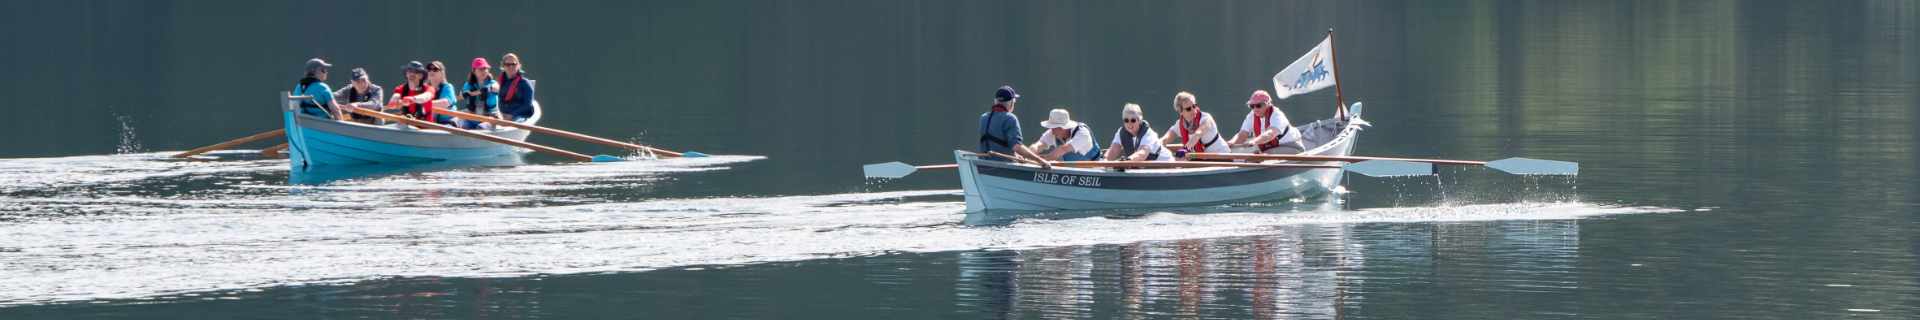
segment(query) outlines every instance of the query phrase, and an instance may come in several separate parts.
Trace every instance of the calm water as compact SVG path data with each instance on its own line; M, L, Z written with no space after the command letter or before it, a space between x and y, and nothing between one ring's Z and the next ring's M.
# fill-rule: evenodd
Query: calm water
M1448 318L1913 318L1920 315L1920 163L1915 156L1920 137L1920 4L1904 1L1451 2L1055 1L344 2L28 1L0 3L12 42L0 54L10 112L0 138L0 318ZM856 167L875 162L942 163L974 142L974 121L995 86L1011 82L1026 96L1017 114L1033 123L1061 105L1106 133L1123 102L1142 102L1150 119L1166 123L1171 93L1188 89L1226 123L1239 122L1238 100L1322 37L1329 26L1336 29L1346 97L1366 103L1370 122L1355 152L1372 155L1489 159L1522 156L1582 162L1578 178L1515 177L1456 167L1435 178L1350 179L1347 192L1330 201L1015 217L964 216L953 173L932 172L892 181L864 181ZM542 124L723 157L572 165L546 156L313 176L289 173L284 162L233 150L217 161L175 161L170 153L280 126L270 95L290 87L308 56L373 70L375 82L391 86L406 60L492 60L509 50L523 54L549 113ZM1331 116L1332 92L1281 102L1296 121ZM540 136L535 141L590 152L614 151Z

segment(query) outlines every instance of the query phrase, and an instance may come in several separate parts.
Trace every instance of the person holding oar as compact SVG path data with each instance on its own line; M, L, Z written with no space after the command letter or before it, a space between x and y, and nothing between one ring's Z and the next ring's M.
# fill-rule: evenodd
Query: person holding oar
M1287 117L1275 107L1269 93L1264 90L1255 90L1247 102L1250 110L1239 131L1229 142L1230 147L1252 147L1256 154L1296 154L1305 150L1301 137L1302 133L1292 127Z
M980 136L977 151L987 158L1002 161L1015 160L991 155L995 153L1012 153L1019 157L1024 157L1034 161L1043 167L1051 169L1052 165L1023 143L1022 133L1017 116L1012 113L1020 95L1010 86L1001 86L996 91L993 104L990 111L981 115L979 128Z
M1142 108L1138 105L1133 103L1128 103L1123 106L1122 118L1123 126L1117 130L1103 158L1112 161L1171 161L1172 157L1170 152L1165 152L1160 143L1160 137L1152 128L1150 123L1143 118Z
M1208 113L1201 111L1195 96L1188 92L1183 91L1176 94L1174 98L1174 106L1179 117L1174 126L1170 127L1166 135L1161 141L1162 145L1181 144L1180 148L1175 150L1175 159L1184 159L1187 152L1225 153L1230 151L1228 145L1222 141L1214 118Z
M333 92L326 83L331 65L319 58L312 58L306 62L304 75L293 90L293 94L311 96L312 99L300 101L300 109L302 113L333 119L343 119L344 115L340 113L341 108L334 100Z
M454 88L446 82L445 67L441 61L433 61L424 66L425 76L424 90L410 94L397 94L396 97L410 104L407 111L409 115L421 120L447 125L457 125L450 116L435 114L435 110L449 109L455 100Z
M416 119L427 120L431 119L432 109L426 105L415 101L413 97L427 93L430 89L426 85L426 72L425 65L417 61L411 61L403 66L405 82L395 86L392 96L387 105L387 109L400 109L403 115Z
M372 83L368 74L363 68L352 68L350 85L335 92L335 97L346 100L342 105L347 108L380 109L384 89ZM367 116L346 112L351 120L364 123L374 123L377 119Z
M1049 160L1064 161L1086 161L1097 160L1100 154L1100 148L1092 137L1092 131L1085 123L1073 121L1068 110L1059 107L1050 111L1048 120L1041 122L1041 126L1047 129L1029 149L1042 150L1038 152L1041 156Z
M464 112L472 113L495 118L501 118L498 109L499 100L498 91L498 85L490 71L490 67L486 59L478 57L471 62L472 71L463 87ZM466 129L481 129L484 122L468 120L463 122L462 127Z

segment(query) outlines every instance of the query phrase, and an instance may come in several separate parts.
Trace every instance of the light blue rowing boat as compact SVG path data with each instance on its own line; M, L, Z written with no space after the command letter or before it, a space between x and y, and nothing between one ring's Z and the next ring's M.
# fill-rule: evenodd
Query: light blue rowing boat
M1057 212L1064 211L1184 207L1274 201L1325 196L1342 183L1342 167L1218 167L1117 170L1102 168L1074 168L1057 166L1049 170L1034 165L986 159L973 152L955 151L955 157L968 213L995 212ZM1360 119L1361 106L1356 102L1350 110L1352 117L1346 121L1335 119L1322 120L1295 128L1304 133L1309 149L1302 155L1350 156L1359 133L1367 123ZM1338 164L1324 161L1268 161L1267 163Z
M299 112L299 101L283 91L280 96L288 143L287 150L292 169L301 170L322 166L423 163L454 160L474 160L517 155L528 150L433 129L419 129L400 124L377 125L327 119ZM517 141L524 141L530 133L526 130L502 126L489 129L472 131ZM543 114L536 100L533 116L521 123L532 125L539 121Z

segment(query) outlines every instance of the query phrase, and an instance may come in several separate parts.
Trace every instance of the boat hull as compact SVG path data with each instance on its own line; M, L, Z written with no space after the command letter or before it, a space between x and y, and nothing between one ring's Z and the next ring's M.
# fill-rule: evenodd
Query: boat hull
M1261 167L1228 167L1115 171L1096 168L1057 168L1049 170L1030 165L983 159L970 151L954 151L968 213L992 212L1034 212L1182 207L1277 201L1299 198L1313 198L1326 195L1341 183L1343 170L1335 168ZM1349 155L1363 121L1356 119L1343 125L1337 134L1303 154L1328 155ZM1286 163L1327 163L1323 162L1281 162Z
M289 162L293 169L300 170L318 167L381 164L413 164L446 161L474 160L516 155L526 151L515 147L452 134L441 130L422 130L399 124L376 125L337 121L299 113L297 101L286 100L282 111L287 133ZM475 131L516 141L525 141L530 131L515 128L497 128ZM524 123L535 124L541 118L537 102L535 116Z

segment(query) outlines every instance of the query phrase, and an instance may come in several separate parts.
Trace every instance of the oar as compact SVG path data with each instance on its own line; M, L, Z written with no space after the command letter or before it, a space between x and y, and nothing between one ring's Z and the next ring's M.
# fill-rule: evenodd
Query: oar
M957 168L957 164L915 166L901 162L894 162L863 165L863 172L867 178L877 178L894 179L901 178L914 173L919 170L944 169L952 169Z
M1370 166L1385 170L1389 169L1408 172L1417 171L1415 166L1422 164L1430 168L1425 171L1431 172L1430 165L1454 165L1483 166L1512 174L1527 175L1578 175L1578 163L1565 161L1534 159L1517 157L1493 161L1480 161L1433 159L1376 157L1357 156L1307 155L1226 154L1214 153L1192 153L1187 156L1193 159L1214 159L1259 161L1270 160L1353 162L1357 164L1372 162L1381 162Z
M512 121L452 110L435 110L436 113L443 113L458 118L489 123L496 125L520 128L536 132L611 146L673 157L687 157L692 158L705 157L708 155L695 151L689 151L684 153L671 151L647 146L628 143L562 130L520 123Z
M261 150L260 152L262 156L273 157L284 157L283 151L290 147L288 143L282 143Z
M276 129L258 133L252 135L194 149L173 155L174 158L186 158L212 151L224 149L235 146L261 140L280 137L284 135L285 129Z
M578 161L604 162L621 161L619 157L606 155L588 156L581 154L546 146L508 139L477 132L424 121L402 116L375 111L367 109L353 108L349 109L354 113L401 123L417 127L436 128L454 134L496 143L529 149L556 155Z

